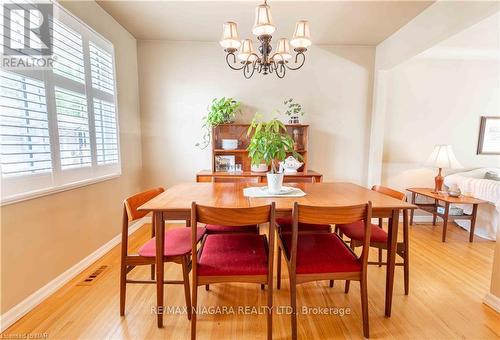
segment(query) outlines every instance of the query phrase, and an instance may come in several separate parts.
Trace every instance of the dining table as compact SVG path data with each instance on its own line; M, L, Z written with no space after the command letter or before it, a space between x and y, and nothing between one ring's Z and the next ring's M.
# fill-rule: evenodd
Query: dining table
M189 182L174 185L140 207L140 211L152 212L152 223L155 230L156 240L156 276L157 298L157 317L158 327L163 327L164 294L163 290L164 272L163 260L165 235L165 222L182 220L189 222L192 202L202 205L229 208L240 208L260 206L275 202L277 217L291 215L294 203L315 206L345 206L363 204L372 201L372 218L388 218L388 236L385 297L385 316L390 317L392 304L396 250L400 210L416 210L417 206L368 189L362 186L346 182L294 183L287 183L287 186L299 187L306 195L302 197L248 197L244 195L243 189L250 186L263 186L263 184L245 183L198 183Z

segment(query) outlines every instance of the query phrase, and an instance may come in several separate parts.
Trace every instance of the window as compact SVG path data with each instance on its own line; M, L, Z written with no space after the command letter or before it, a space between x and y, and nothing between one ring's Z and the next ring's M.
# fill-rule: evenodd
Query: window
M1 196L4 204L121 175L120 153L114 67L114 50L112 44L93 31L55 3L52 34L53 52L56 59L52 69L18 69L0 70L0 165L2 185ZM20 25L23 21L19 17L16 22Z

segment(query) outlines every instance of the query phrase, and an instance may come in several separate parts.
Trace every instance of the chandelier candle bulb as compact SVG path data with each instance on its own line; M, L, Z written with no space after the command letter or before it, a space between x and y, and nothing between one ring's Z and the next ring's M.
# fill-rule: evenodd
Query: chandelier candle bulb
M310 34L309 24L308 21L303 20L296 22L296 26L294 34L291 43L296 49L306 49L311 45Z
M263 35L271 35L276 29L274 25L272 24L272 20L270 8L266 3L258 6L256 9L255 23L252 31L254 35L258 36Z
M227 22L223 24L223 35L220 44L223 47L228 51L235 51L240 47L241 43L238 35L237 28L237 24L234 22Z
M285 61L291 58L292 58L292 56L290 50L290 44L288 39L286 38L282 38L278 40L275 58L273 59L277 62L281 61Z
M254 62L257 58L253 45L253 43L251 39L243 39L242 43L238 57L242 62Z

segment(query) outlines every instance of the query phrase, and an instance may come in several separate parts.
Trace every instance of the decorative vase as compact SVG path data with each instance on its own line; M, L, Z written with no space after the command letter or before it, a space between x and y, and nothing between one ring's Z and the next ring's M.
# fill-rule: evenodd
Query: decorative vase
M269 193L273 194L277 194L281 192L283 181L284 174L282 173L267 173L267 179L268 189Z

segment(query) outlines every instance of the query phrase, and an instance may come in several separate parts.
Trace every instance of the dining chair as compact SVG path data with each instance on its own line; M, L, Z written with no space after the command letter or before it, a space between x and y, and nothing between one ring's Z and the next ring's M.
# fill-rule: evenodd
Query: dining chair
M336 233L301 233L298 229L299 223L320 224L347 224L361 220L370 222L372 214L372 206L371 201L363 205L327 207L299 205L296 201L293 210L292 233L279 233L278 242L283 250L289 273L291 305L292 309L291 317L292 339L297 340L297 313L296 290L298 284L314 281L325 280L353 280L360 281L361 302L364 337L369 338L367 278L367 267L369 248L369 243L371 230L368 222L364 222L364 231L363 250L359 258L354 252Z
M128 254L128 231L129 223L137 220L147 215L148 211L139 211L138 208L145 203L162 193L164 189L160 187L139 193L125 199L123 207L121 254L120 291L120 316L125 315L126 287L127 283L134 283L155 284L155 263L156 251L154 227L152 227L151 239L140 247L137 254ZM184 289L188 319L191 319L191 304L189 280L189 273L191 266L191 262L190 258L192 245L191 238L191 228L174 228L165 231L165 237L164 262L172 262L182 264L183 280L165 280L163 284L184 284ZM151 275L150 280L135 280L127 279L127 274L137 266L143 265L151 265ZM200 240L205 233L205 228L197 227L195 233L196 243Z
M397 266L403 266L404 270L404 285L405 295L409 294L409 236L408 209L403 210L403 241L397 243L396 253L402 258L403 263L396 263ZM388 263L382 261L382 250L387 249L388 239L388 233L383 228L383 219L379 217L378 225L371 224L371 230L370 247L378 248L378 262L368 262L369 265L377 264L379 267ZM364 222L358 221L350 224L337 225L335 228L341 237L344 235L350 239L351 248L353 249L361 245L364 239ZM402 201L406 201L406 195L400 192L384 186L373 186L372 190ZM349 282L346 282L346 293L349 289Z
M229 282L242 282L268 285L267 294L267 339L272 339L273 269L275 210L274 202L269 205L247 208L221 208L198 205L193 201L191 210L192 232L192 253L196 252L197 246L197 240L196 227L198 223L210 224L231 225L237 226L269 223L268 242L266 235L237 233L229 234L209 234L204 237L197 257L193 256L193 276L192 295L193 313L191 321L191 339L196 339L197 302L198 286L214 283Z
M208 234L233 233L259 233L258 225L254 225L240 226L239 227L233 226L229 226L209 224L205 226ZM213 183L259 183L259 177L227 176L229 177L221 176L215 176L211 178Z
M321 225L303 223L299 223L299 232L331 232L331 226L327 224ZM281 232L291 232L292 224L292 216L287 216L285 217L280 217L276 218L277 230ZM315 183L316 181L314 177L288 176L284 176L283 183ZM281 289L281 267L282 249L278 245L277 254L277 289ZM334 282L330 280L330 287L333 287Z

